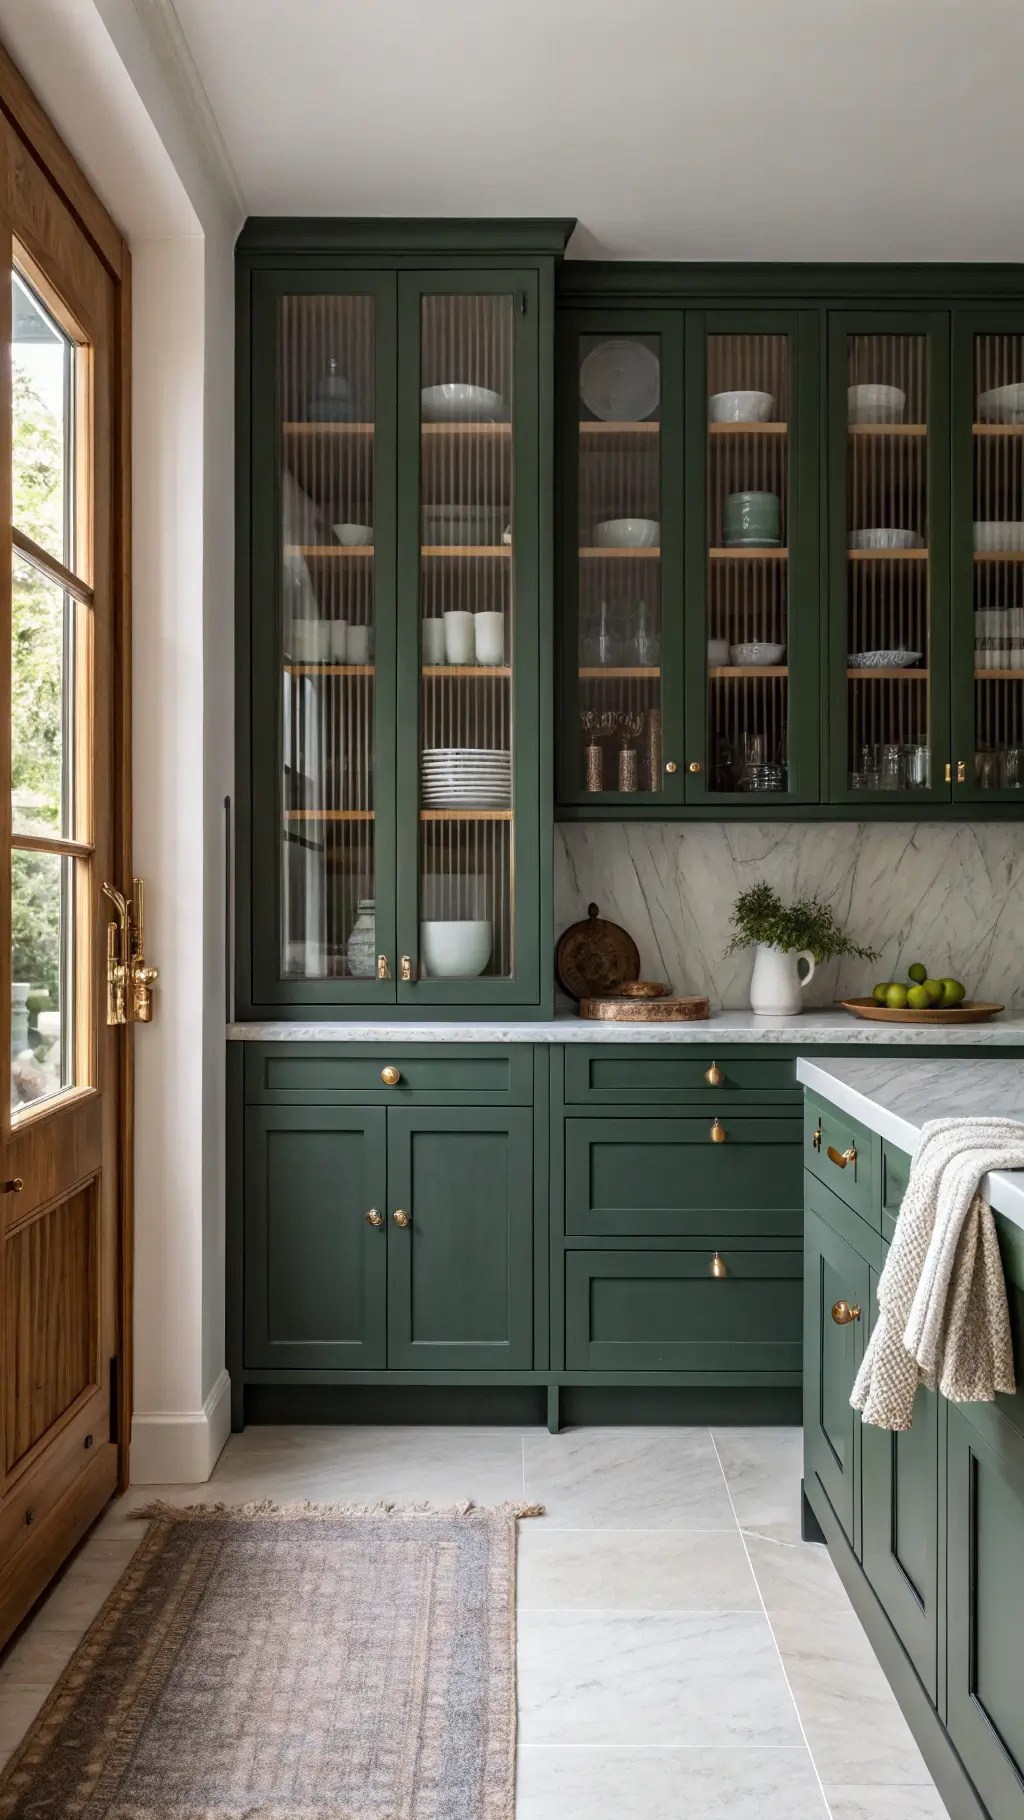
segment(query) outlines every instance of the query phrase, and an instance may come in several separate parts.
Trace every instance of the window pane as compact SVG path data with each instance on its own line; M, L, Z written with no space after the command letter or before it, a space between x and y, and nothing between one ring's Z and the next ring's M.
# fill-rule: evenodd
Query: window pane
M13 833L58 833L73 839L72 763L73 655L75 603L30 563L14 554L12 582L11 775Z
M12 273L12 476L14 525L60 561L73 568L72 517L72 455L73 345L19 272Z
M12 982L11 1031L11 1102L13 1111L48 1097L73 1084L71 1010L73 1006L71 934L73 923L74 860L58 854L12 851Z

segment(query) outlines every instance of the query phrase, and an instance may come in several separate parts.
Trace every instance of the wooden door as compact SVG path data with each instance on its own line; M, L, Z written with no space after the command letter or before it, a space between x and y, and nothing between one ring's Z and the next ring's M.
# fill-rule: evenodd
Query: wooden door
M118 1417L126 1418L121 1301L128 1294L120 1231L130 1185L122 1173L130 1055L124 1035L106 1025L103 881L126 882L127 714L121 712L127 673L124 519L123 331L127 320L126 255L120 241L10 65L0 67L0 255L7 265L0 343L11 346L0 383L0 522L5 540L0 637L0 856L0 944L14 962L0 990L12 1042L0 1065L0 1187L0 1643L113 1492L118 1479Z
M401 1368L498 1370L529 1367L532 1362L532 1264L533 1174L532 1115L528 1109L411 1110L388 1108L388 1366Z
M808 1204L805 1219L804 1296L804 1421L805 1479L817 1478L851 1543L859 1553L858 1489L861 1423L848 1402L863 1351L863 1336L870 1286L868 1264L812 1209L814 1192L808 1177Z
M246 1108L245 1361L248 1366L317 1369L370 1369L385 1365L386 1199L385 1110L266 1106Z

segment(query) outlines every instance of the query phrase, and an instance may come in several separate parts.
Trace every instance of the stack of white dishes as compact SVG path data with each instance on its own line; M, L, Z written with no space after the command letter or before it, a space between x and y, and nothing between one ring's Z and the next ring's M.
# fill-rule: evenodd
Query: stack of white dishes
M974 614L975 644L975 670L1024 670L1024 608L990 608L976 610Z
M1000 554L1005 552L1020 553L1024 550L1024 521L975 521L973 528L974 549L979 552Z
M503 397L497 392L487 388L460 382L450 382L422 388L421 393L422 418L425 422L504 421L507 417L507 410Z
M708 399L708 416L711 423L760 422L770 420L774 404L774 396L763 391L749 390L714 393Z
M982 391L978 399L979 417L984 421L1024 423L1024 384L1017 382Z
M422 780L423 806L427 808L505 808L511 805L511 753L507 750L471 748L431 748L422 753Z
M848 388L848 422L853 425L895 423L903 421L907 395L901 388L885 384L875 383L853 385Z
M873 527L851 531L849 537L849 549L875 551L915 549L924 547L924 538L920 533L907 529L892 527Z

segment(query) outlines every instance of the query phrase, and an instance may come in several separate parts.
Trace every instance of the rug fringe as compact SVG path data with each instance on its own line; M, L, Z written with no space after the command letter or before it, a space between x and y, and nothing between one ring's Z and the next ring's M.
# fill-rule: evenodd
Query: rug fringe
M267 1499L238 1505L231 1505L223 1501L176 1505L163 1500L155 1500L127 1514L137 1519L167 1522L194 1522L209 1519L247 1520L256 1518L336 1520L355 1517L425 1517L449 1519L466 1516L503 1516L513 1519L540 1517L546 1513L543 1504L505 1503L495 1506L481 1506L468 1499L449 1506L436 1506L429 1503L402 1505L388 1501L372 1503L347 1502L336 1504L323 1504L312 1501L280 1503Z

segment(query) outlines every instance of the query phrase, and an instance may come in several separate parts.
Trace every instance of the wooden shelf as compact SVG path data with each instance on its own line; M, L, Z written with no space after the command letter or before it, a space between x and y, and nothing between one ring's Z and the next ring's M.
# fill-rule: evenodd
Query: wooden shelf
M581 421L579 423L579 432L582 439L602 439L619 435L657 438L660 434L661 426L659 421Z
M787 561L789 552L788 548L775 546L751 546L747 547L711 547L707 552L709 559L716 562L731 561Z
M927 424L921 423L865 423L848 425L849 435L859 437L886 438L926 438L928 430Z
M512 553L512 544L492 546L421 546L421 557L432 559L463 559L486 558L509 559Z
M296 662L286 658L283 666L286 673L297 675L372 677L375 673L375 665L360 665L338 664L329 661L319 662Z
M1024 436L1024 423L974 423L972 427L973 434L978 437L999 436Z
M710 679L741 679L753 677L766 678L788 678L788 665L760 666L748 666L731 665L710 667L707 673Z
M872 549L848 549L846 553L849 560L858 562L901 561L927 561L930 551L926 548L876 550Z
M420 820L427 822L450 821L510 821L514 818L512 808L492 809L479 809L471 808L461 809L460 808L420 810Z
M757 435L788 436L789 424L783 421L769 421L751 422L708 422L708 435L712 438Z
M425 677L435 678L456 677L479 678L510 678L512 673L510 666L473 665L460 666L452 665L422 665L421 674Z
M975 680L1007 680L1024 681L1024 669L976 669L974 673Z
M318 435L333 438L358 440L374 437L375 424L371 422L354 422L319 420L285 422L282 427L284 434L299 439ZM462 421L449 423L439 422L420 423L423 436L463 438L468 436L511 438L512 422Z
M286 819L293 820L324 822L336 821L341 822L367 822L375 820L375 812L368 810L285 809L284 814Z
M1024 550L1017 551L974 551L974 563L1008 562L1013 563L1024 563Z
M863 679L874 680L893 679L928 680L929 670L890 668L847 668L846 675L848 679Z
M579 679L594 680L660 680L662 672L660 666L588 666L578 668Z
M323 545L324 546L284 545L284 554L292 556L296 555L330 560L363 559L371 558L375 555L374 546L343 546L339 544Z
M660 546L642 548L622 547L581 547L578 553L581 560L660 560Z

